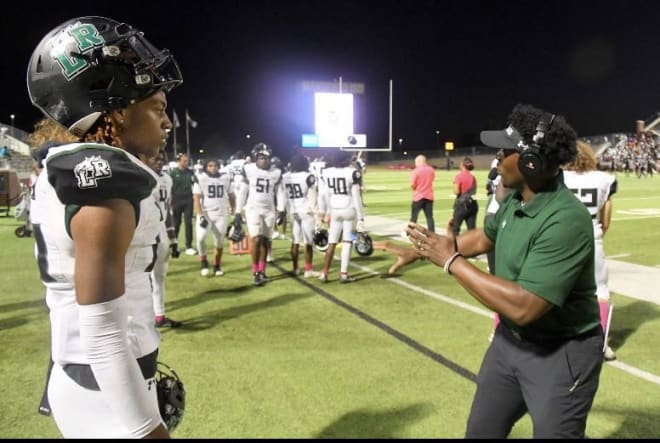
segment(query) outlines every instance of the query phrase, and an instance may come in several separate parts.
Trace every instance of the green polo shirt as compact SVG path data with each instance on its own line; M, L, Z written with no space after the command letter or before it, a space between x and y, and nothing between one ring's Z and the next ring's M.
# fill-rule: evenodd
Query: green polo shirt
M532 323L521 327L502 316L501 320L504 324L524 337L551 338L571 337L592 329L600 323L594 272L594 244L593 227L589 213L585 207L564 184L562 172L550 189L537 194L523 206L519 192L513 192L504 198L497 212L487 222L484 228L485 235L495 243L495 263L496 275L516 283L528 291L546 300L553 305L550 311Z
M192 191L193 185L197 180L192 170L188 169L182 170L176 167L169 172L173 182L171 195L173 200L180 198L192 198Z

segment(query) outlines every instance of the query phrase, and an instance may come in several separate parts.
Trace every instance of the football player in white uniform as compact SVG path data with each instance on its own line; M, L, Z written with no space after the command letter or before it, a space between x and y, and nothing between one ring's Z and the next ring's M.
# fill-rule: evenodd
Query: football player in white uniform
M319 208L329 226L328 242L329 246L325 253L323 269L319 278L322 282L327 282L330 268L337 242L343 241L340 266L340 283L350 283L356 280L348 275L348 273L354 231L364 232L364 218L362 200L360 194L361 178L361 172L351 165L351 154L346 151L337 150L332 157L332 166L324 169L319 187Z
M65 438L167 438L169 434L159 411L155 376L160 335L155 326L150 276L155 260L157 237L162 223L153 210L155 203L152 193L159 177L139 159L154 158L165 143L172 124L166 112L168 92L183 81L178 66L167 50L158 50L130 25L102 17L78 17L57 26L42 39L31 56L27 77L29 97L36 107L80 138L81 142L50 149L42 175L37 180L33 205L38 264L49 310L53 367L50 373L47 394L57 427Z
M243 151L238 150L235 154L230 160L227 166L229 170L234 194L238 196L238 194L243 177L242 176L243 168L246 163L246 159Z
M165 293L165 281L169 263L170 250L173 258L179 258L178 244L175 234L175 230L172 218L171 207L171 199L172 179L169 174L163 172L163 165L167 164L167 157L164 149L161 149L156 157L148 159L147 163L159 177L158 183L153 192L153 196L157 204L158 216L161 221L158 242L157 258L152 271L152 293L156 327L167 327L176 328L183 324L166 316L164 303Z
M231 183L230 173L226 170L220 170L217 160L209 160L204 167L204 172L198 176L198 182L193 187L194 209L197 217L196 228L196 235L201 267L201 275L206 277L209 273L209 265L206 250L206 240L209 232L213 233L215 249L213 275L218 276L224 275L221 266L224 240L228 225L228 215L235 205L235 198Z
M268 280L265 272L267 252L272 238L273 227L276 219L284 216L284 197L281 186L281 169L270 169L270 161L272 154L271 148L264 143L257 143L253 149L252 154L254 162L245 164L243 170L243 179L237 199L233 223L239 227L242 223L241 213L244 207L248 232L252 241L252 270L255 286L263 286ZM277 213L275 205L275 194L280 193L277 200Z
M611 221L612 205L611 198L617 191L618 183L615 176L597 169L597 159L591 147L587 143L577 141L577 156L573 162L564 166L564 183L586 207L591 214L594 230L595 252L595 274L602 327L605 335L605 343L604 356L606 360L612 360L616 358L614 353L607 341L611 322L612 307L608 285L608 269L603 246L603 237L607 231Z
M295 154L290 161L291 170L284 173L282 180L285 198L287 202L286 209L289 214L291 222L292 242L290 250L294 274L299 275L303 272L299 267L299 248L301 244L304 248L304 257L305 265L303 274L305 278L318 277L320 273L313 271L313 254L314 232L316 225L320 223L321 218L318 214L317 195L317 184L315 176L309 170L309 160L301 154Z

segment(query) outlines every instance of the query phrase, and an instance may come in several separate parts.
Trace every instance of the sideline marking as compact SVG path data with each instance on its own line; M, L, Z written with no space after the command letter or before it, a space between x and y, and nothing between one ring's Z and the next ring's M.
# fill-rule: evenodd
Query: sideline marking
M426 295L433 298L468 310L477 314L492 318L492 311L473 306L453 299L449 297L433 292L403 281L396 277L387 278L386 281L395 283L413 291ZM619 360L612 361L604 361L604 363L637 377L660 386L660 376L650 373L625 363ZM361 265L355 264L351 262L350 265L371 274L381 275L381 273L367 267Z
M475 383L477 379L477 375L465 368L428 348L411 338L351 305L335 297L326 291L304 280L297 276L291 276L299 282L327 300L357 316L363 320L395 338L410 347L444 366L459 375ZM288 272L285 269L275 263L269 264L274 267L287 276Z

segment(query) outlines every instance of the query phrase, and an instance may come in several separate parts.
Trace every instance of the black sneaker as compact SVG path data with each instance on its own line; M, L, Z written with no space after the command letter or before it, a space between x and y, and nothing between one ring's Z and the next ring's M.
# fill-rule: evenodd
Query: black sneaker
M266 280L263 273L261 272L257 272L255 273L254 274L254 285L257 286L263 286L266 282Z
M156 327L163 327L176 328L181 326L183 322L176 321L170 318L166 317L162 317L160 320L156 319L155 323Z

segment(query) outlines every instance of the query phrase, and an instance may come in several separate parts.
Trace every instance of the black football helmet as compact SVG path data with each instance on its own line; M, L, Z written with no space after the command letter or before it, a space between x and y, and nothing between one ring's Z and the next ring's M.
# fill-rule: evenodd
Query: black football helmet
M232 241L236 243L240 243L244 238L245 237L245 233L241 225L234 224L230 226L228 238Z
M182 420L185 408L185 389L183 384L177 373L173 369L161 362L157 363L156 381L157 395L160 414L167 428L168 432L172 432Z
M369 256L374 252L373 243L371 237L367 234L363 232L358 232L354 241L354 247L357 253L361 256Z
M272 150L270 146L262 142L260 142L255 145L252 150L252 157L253 161L256 161L258 155L264 155L270 158L271 158L272 154Z
M327 229L322 228L315 231L313 239L314 244L317 250L324 252L328 249L329 245L329 234Z
M89 16L72 19L54 28L41 41L33 52L28 66L27 79L28 92L32 103L46 115L64 126L81 138L105 111L122 108L139 101L161 90L167 92L182 83L182 76L177 63L167 49L159 50L143 37L143 33L127 24L103 17Z

